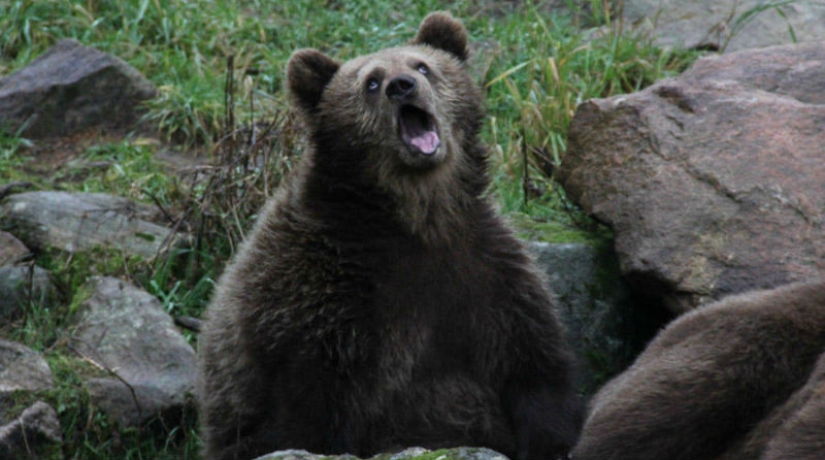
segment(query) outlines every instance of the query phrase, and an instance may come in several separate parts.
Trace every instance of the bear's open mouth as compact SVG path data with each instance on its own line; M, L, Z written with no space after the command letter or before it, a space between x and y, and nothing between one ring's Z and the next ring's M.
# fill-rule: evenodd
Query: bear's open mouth
M399 116L400 132L402 141L412 149L426 155L431 155L436 152L440 144L440 140L435 125L434 117L426 111L411 105L403 105L399 111Z

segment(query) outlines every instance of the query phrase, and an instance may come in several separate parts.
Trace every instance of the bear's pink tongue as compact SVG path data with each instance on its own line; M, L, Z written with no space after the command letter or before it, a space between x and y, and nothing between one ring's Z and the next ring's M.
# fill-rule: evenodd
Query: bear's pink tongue
M432 116L425 111L411 105L406 105L401 108L399 113L400 121L400 127L402 139L410 146L414 147L424 155L432 155L436 151L440 144L440 140L435 128Z
M428 155L434 153L440 144L440 140L437 133L434 131L428 131L410 139L410 143L418 148L423 153Z

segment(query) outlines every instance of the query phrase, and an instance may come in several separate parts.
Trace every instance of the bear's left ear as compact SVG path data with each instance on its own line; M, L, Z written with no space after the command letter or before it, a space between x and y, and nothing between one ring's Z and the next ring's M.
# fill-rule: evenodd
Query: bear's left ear
M289 90L302 110L311 114L316 108L320 101L324 90L340 67L340 63L334 60L318 50L310 49L302 49L293 53L287 64L287 82Z
M466 61L468 57L467 42L468 44L468 34L463 24L448 13L444 12L434 12L425 17L420 26L418 33L411 44L425 44L443 50L452 54L462 61Z

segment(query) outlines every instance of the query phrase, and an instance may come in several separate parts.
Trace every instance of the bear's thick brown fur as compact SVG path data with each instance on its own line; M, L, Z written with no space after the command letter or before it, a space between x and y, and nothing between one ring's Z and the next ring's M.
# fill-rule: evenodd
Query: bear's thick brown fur
M727 298L684 315L676 320L657 336L629 369L607 384L591 401L588 418L572 456L577 460L643 459L760 459L766 445L783 442L772 438L777 428L792 422L799 406L815 410L815 400L794 394L811 378L815 384L819 370L813 372L818 359L825 348L825 282L785 286L771 291L760 291Z
M340 63L315 50L298 50L287 64L288 87L309 128L309 147L300 167L264 209L252 233L219 282L200 339L199 405L206 459L250 458L280 449L297 448L325 454L351 453L362 457L415 445L431 448L465 445L488 446L514 458L552 458L566 453L575 442L580 424L579 401L571 387L571 356L549 294L520 243L497 216L486 198L486 152L478 137L484 114L482 94L466 72L467 34L462 24L443 12L427 16L412 43Z
M812 375L804 387L797 392L788 404L789 410L782 411L782 415L787 414L787 417L781 417L782 423L772 436L767 441L761 460L822 460L825 456L825 354L822 354Z
M825 352L820 357L807 383L790 397L787 402L777 408L752 430L743 441L735 444L720 460L821 460L825 458Z

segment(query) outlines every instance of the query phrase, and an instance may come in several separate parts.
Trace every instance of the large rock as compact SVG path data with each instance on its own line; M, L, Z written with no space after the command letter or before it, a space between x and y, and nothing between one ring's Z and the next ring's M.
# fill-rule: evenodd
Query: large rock
M825 163L823 156L825 133L825 45L813 44L768 48L703 59L679 78L666 80L635 94L585 102L579 106L570 128L569 148L558 175L570 197L587 211L613 228L622 273L663 297L672 312L680 313L715 297L758 288L766 288L825 275Z
M624 23L633 25L652 34L655 42L661 46L723 50L727 52L785 44L811 42L820 42L825 39L825 3L813 1L720 0L683 1L679 0L625 0L622 7Z
M152 258L169 245L179 243L182 239L166 228L141 219L147 214L142 207L125 198L99 193L79 193L40 191L16 194L9 197L0 206L0 221L29 246L36 249L54 248L71 252L84 251L97 247L111 247L122 251L126 254Z
M156 298L128 283L114 278L102 277L89 280L90 297L80 304L72 340L78 353L112 374L110 378L94 378L85 382L93 401L115 420L125 426L136 426L160 415L178 414L190 401L194 386L196 373L195 352L174 326L173 321Z
M128 128L136 119L136 107L141 101L154 97L157 92L156 88L136 70L120 59L85 46L74 40L66 39L58 42L55 46L23 68L0 80L0 128L16 134L20 129L25 137L35 138L70 134L76 131L98 126Z

